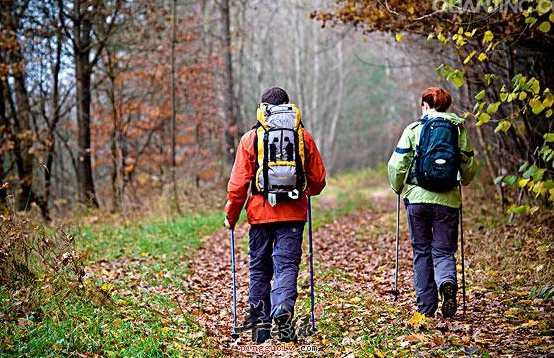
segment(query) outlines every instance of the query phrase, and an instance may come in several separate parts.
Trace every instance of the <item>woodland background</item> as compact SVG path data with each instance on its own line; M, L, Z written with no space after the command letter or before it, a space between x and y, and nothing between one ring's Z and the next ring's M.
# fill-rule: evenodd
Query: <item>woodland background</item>
M240 136L255 124L255 112L262 90L275 85L283 87L300 107L306 128L312 133L326 164L331 184L315 206L319 213L323 249L338 246L343 233L390 250L392 211L384 167L405 126L420 116L419 96L427 86L443 86L453 93L453 111L465 117L481 170L467 192L469 251L475 257L469 273L475 287L487 287L501 307L521 304L510 296L537 298L529 312L541 312L552 305L554 234L551 209L554 202L554 97L553 34L554 14L551 1L482 0L478 1L262 0L4 0L0 1L0 247L0 316L3 352L31 356L43 351L82 355L128 355L170 349L167 341L186 342L186 349L204 356L224 351L217 329L190 330L184 339L175 326L196 324L199 310L182 307L170 287L180 287L187 302L197 302L186 293L197 288L194 275L219 282L208 274L216 267L200 268L188 259L200 252L210 257L221 248L205 247L203 237L220 237L226 183ZM528 325L529 357L552 352L552 327L537 318L505 314L510 324ZM111 315L136 309L126 321L153 324L130 335L124 323L115 328ZM386 354L387 339L369 336L370 347L365 354ZM99 337L97 327L104 325L118 332L120 343ZM483 357L495 350L467 332ZM336 336L317 337L319 343L350 346ZM118 281L119 274L142 280L139 285ZM398 355L398 338L392 335L389 354ZM84 328L84 338L74 341L70 332ZM435 351L460 356L460 351L444 347ZM332 281L341 276L330 268L325 277ZM159 312L177 314L179 319L170 322ZM356 234L349 226L354 221L363 234ZM152 340L154 326L163 339ZM417 335L415 347L428 343ZM520 348L499 347L511 354ZM208 351L193 351L197 344ZM135 347L136 336L145 339ZM497 339L506 339L507 329Z

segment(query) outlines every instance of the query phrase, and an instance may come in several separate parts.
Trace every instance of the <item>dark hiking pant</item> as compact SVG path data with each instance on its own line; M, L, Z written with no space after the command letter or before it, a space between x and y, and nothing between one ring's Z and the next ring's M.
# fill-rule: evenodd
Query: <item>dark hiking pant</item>
M279 222L268 224L252 225L249 232L250 272L250 281L249 302L253 316L257 321L261 320L264 323L269 323L277 307L281 305L292 312L298 295L297 290L297 280L302 251L302 243L304 222ZM273 277L273 287L270 286Z
M434 314L438 307L438 290L444 282L450 281L456 285L456 264L455 253L457 249L457 243L459 216L459 209L433 204L409 204L407 208L408 220L411 236L411 243L413 251L414 280L416 295L417 311L423 314Z

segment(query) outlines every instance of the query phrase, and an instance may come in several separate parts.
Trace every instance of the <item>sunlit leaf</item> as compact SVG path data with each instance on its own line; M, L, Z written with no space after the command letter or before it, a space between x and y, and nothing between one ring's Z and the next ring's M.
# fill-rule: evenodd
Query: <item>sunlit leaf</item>
M546 33L550 31L551 27L551 26L550 22L546 21L545 21L541 23L538 28L540 31Z
M552 11L552 2L549 0L542 0L537 2L536 11L537 9L538 14L543 15L549 12L550 11Z
M487 106L487 113L492 114L497 112L500 104L500 102L495 102L497 103L492 103Z
M486 113L481 113L478 118L478 122L477 125L481 125L487 123L490 119L490 115Z
M544 110L544 107L542 101L537 97L534 98L529 101L530 108L531 107L534 114L538 114Z
M506 133L511 126L511 122L504 120L500 122L499 123L495 129L495 133L497 133L500 131Z
M476 53L478 51L474 50L466 57L466 58L463 63L466 64L467 64Z
M493 40L494 36L492 32L489 30L487 30L484 35L483 38L483 43L487 43Z
M545 91L545 97L543 101L543 106L546 108L550 108L554 103L554 97L550 91L548 90L549 91Z
M521 188L525 187L528 183L531 180L528 178L526 179L522 178L518 180L518 186Z
M527 17L525 21L525 23L530 25L531 27L537 22L537 18L533 17Z
M535 95L539 94L540 89L540 85L539 81L535 78L533 76L527 83L531 90Z
M523 214L527 213L530 209L529 205L522 205L518 206L514 204L508 208L507 213L510 214L514 213L515 214ZM505 312L505 316L515 316L518 312L514 310L509 310Z
M453 84L457 87L461 87L463 85L464 81L463 77L455 77L453 80Z
M527 92L522 91L522 92L519 93L518 99L521 101L525 100L527 97Z

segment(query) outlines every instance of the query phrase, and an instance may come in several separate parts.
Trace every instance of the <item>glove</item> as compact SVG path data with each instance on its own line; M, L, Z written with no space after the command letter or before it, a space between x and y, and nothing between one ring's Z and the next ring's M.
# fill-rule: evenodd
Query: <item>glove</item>
M231 225L230 222L229 223L227 216L224 221L224 225L227 229L231 230L232 228L233 230L235 225Z

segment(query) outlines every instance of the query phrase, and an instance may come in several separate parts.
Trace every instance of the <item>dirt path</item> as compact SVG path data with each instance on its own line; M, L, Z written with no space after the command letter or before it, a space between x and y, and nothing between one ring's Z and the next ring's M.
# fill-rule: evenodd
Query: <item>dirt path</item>
M394 303L391 294L394 271L393 223L394 201L386 192L376 192L374 199L376 209L345 215L334 222L319 228L314 234L314 248L316 264L316 300L326 312L318 323L318 334L298 344L316 344L319 348L318 356L344 356L348 357L369 356L435 356L439 354L452 357L469 356L512 357L554 357L552 341L553 316L552 305L544 301L527 299L527 292L504 292L490 291L474 284L468 291L467 315L459 313L454 320L431 319L415 330L412 315L414 307L411 266L411 255L406 228L402 228L400 270L400 300ZM194 302L190 306L204 328L213 345L225 356L242 356L230 336L232 324L230 249L228 233L223 231L207 239L190 263L190 276L187 282L189 294L181 300ZM248 255L241 248L247 238L247 226L240 226L237 230L237 272L239 312L239 324L243 318L246 306L248 279ZM299 277L300 302L305 304L309 301L308 270L305 266ZM248 334L242 334L239 344L248 344ZM292 357L298 353L287 353Z
M311 355L326 357L479 357L554 357L554 306L551 301L528 297L529 290L503 290L494 287L486 289L479 280L478 271L468 267L468 296L467 315L460 312L454 320L444 320L439 317L422 322L413 319L414 302L411 266L411 250L406 226L401 229L399 300L394 303L392 295L394 271L394 224L395 198L382 189L373 195L373 208L345 215L332 222L319 228L314 234L316 301L323 309L324 313L318 321L316 335L302 340L297 344L316 344L320 352ZM216 350L220 356L244 356L230 336L232 329L232 300L230 258L230 243L228 231L224 230L204 239L204 245L190 257L188 273L180 286L149 286L140 275L136 275L136 286L166 296L179 303L183 311L194 316L200 322L202 334L183 330L180 340L184 345L184 351L196 356L212 356ZM236 228L236 263L238 288L237 297L239 310L238 323L242 323L247 304L248 282L247 225L242 225ZM117 272L124 272L129 280L129 273L140 269L146 258L99 263L93 268L106 281L117 280ZM299 298L296 312L309 314L309 279L307 247L306 241L299 281ZM181 315L177 309L159 313L165 317ZM249 335L245 333L240 336L239 344L249 344ZM279 356L299 356L299 352L290 352Z

